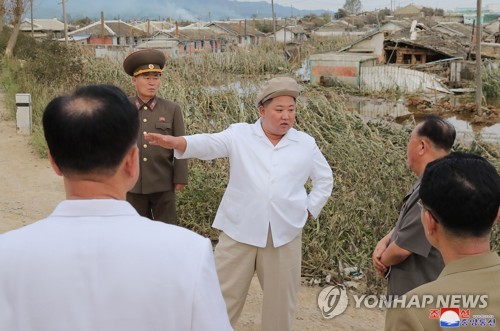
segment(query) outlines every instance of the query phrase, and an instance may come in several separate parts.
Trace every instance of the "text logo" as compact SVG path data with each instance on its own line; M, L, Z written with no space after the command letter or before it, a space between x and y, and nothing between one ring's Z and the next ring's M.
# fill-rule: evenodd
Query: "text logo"
M458 308L441 308L440 311L440 316L439 320L440 322L440 326L444 328L455 328L460 327L460 320L461 322L460 313L460 309Z
M319 293L318 298L318 307L320 308L323 318L330 319L343 313L346 309L348 305L348 297L346 287L343 285L337 285L335 286L329 286L325 288Z

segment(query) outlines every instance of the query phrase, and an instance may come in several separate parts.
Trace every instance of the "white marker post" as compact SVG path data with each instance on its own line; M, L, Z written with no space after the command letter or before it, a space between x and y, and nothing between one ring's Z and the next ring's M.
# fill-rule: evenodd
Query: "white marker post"
M31 94L20 93L16 95L16 114L17 132L18 134L31 135L32 131L32 109Z

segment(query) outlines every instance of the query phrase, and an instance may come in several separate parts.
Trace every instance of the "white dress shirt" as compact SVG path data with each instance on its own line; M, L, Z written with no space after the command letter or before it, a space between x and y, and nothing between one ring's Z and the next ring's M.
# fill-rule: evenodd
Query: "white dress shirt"
M231 330L216 273L210 241L186 229L149 220L139 216L128 202L113 200L68 200L60 203L48 218L22 228L0 235L0 331L100 331Z
M242 123L234 124L224 131L213 134L199 134L185 137L188 144L184 153L174 152L177 158L196 158L207 160L229 156L230 166L230 179L213 223L213 227L223 231L235 241L259 247L265 247L269 228L271 228L274 247L279 247L293 240L301 231L308 217L308 211L316 218L330 196L333 188L333 179L332 170L311 136L291 128L275 147L263 132L260 120L253 124ZM304 185L310 177L313 187L308 195Z

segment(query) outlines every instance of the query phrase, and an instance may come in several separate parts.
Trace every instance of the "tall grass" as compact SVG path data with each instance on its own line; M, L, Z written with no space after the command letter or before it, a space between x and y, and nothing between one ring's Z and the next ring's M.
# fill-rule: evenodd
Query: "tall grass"
M482 73L483 87L483 93L485 97L490 98L496 98L500 97L500 68L497 66L489 65L483 67Z
M358 116L347 111L335 89L326 90L303 86L304 90L298 101L296 128L313 135L335 173L335 189L319 218L305 224L303 239L303 274L314 278L333 273L335 281L342 281L338 265L351 265L360 267L365 274L370 291L380 291L385 283L372 272L371 254L375 245L393 226L397 218L402 197L415 179L405 164L406 145L409 133L414 123L401 127L382 122L367 122ZM291 68L280 49L269 45L215 56L206 55L169 61L162 79L161 96L179 103L182 108L188 133L217 132L236 122L254 122L258 116L253 100L257 88L263 80L275 75L291 74ZM97 59L76 48L62 50L54 46L45 46L45 55L21 57L24 62L16 61L2 64L2 81L9 100L14 93L25 92L33 94L35 127L34 144L41 155L45 155L46 147L42 137L39 124L41 112L48 101L57 94L68 92L78 85L94 83L110 83L119 86L129 94L133 94L133 85L119 64L105 59ZM211 225L228 180L228 160L201 161L189 160L189 185L178 196L179 219L182 225L215 240L219 233ZM470 147L458 147L463 150L472 150L489 158L500 170L499 149L477 142ZM496 230L493 235L494 249L499 249L499 236ZM45 59L45 64L35 63Z

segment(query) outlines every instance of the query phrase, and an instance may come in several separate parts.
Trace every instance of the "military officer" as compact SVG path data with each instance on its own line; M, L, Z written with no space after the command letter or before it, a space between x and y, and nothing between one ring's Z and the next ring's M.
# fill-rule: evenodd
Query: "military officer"
M140 152L140 174L137 183L127 194L127 200L133 205L140 215L156 220L172 224L177 224L175 190L182 190L187 183L187 161L174 159L173 151L156 146L151 146L144 138L144 134L152 132L175 136L185 136L185 128L180 106L174 102L160 98L157 94L161 84L161 76L166 60L165 56L161 51L153 49L145 49L134 52L127 56L123 63L124 71L131 76L137 94L129 99L135 106L139 112L140 130L138 140L138 145Z

